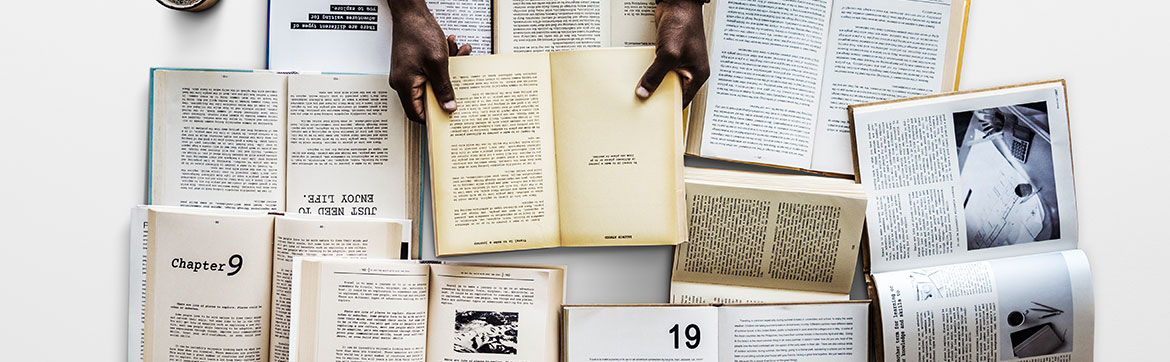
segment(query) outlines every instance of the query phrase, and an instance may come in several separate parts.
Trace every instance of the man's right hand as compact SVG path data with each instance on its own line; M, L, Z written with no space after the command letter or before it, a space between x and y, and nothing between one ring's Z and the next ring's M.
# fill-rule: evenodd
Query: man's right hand
M389 85L398 93L407 118L416 122L425 123L425 87L427 83L431 84L438 102L444 111L453 112L457 107L448 72L448 57L471 54L471 45L458 46L454 36L446 37L435 19L429 11L424 0L387 0L392 17L393 29Z

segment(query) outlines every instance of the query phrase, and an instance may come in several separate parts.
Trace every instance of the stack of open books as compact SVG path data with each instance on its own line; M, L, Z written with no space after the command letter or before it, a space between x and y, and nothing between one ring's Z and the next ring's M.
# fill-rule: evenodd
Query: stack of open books
M1065 82L1059 80L956 93L968 4L966 0L713 1L705 7L712 77L688 109L675 73L648 99L636 98L632 89L654 57L655 1L427 1L441 26L484 55L451 58L449 70L459 109L446 114L428 88L426 126L407 121L387 78L390 20L384 2L364 0L341 5L312 0L271 3L269 68L255 71L156 68L151 71L150 151L148 203L132 210L129 361L476 361L914 361L965 360L1092 361L1094 312L1089 265L1079 243ZM566 267L422 260L422 235L429 230L436 257L554 247L657 245L674 248L668 295L658 305L566 305ZM772 172L684 167L684 155L801 171ZM423 185L430 185L430 213L423 204ZM420 234L423 217L434 227Z

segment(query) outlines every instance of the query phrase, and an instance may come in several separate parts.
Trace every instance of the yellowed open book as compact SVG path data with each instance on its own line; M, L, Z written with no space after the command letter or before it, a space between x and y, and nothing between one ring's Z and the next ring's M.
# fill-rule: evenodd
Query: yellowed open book
M706 7L711 77L692 103L689 123L687 153L695 156L842 176L853 174L847 111L847 105L957 90L969 0L839 0L808 2L773 0L744 1L714 0Z
M359 360L396 361L555 361L559 353L558 336L558 315L564 300L564 267L554 266L428 262L392 260L363 260L328 258L297 258L295 268L290 360L296 362L338 362Z
M685 240L681 90L676 75L669 75L655 94L643 101L634 95L634 87L655 55L651 48L610 49L451 58L449 69L459 108L451 115L441 110L432 91L428 90L427 118L429 137L436 256L563 246L640 245L673 245Z

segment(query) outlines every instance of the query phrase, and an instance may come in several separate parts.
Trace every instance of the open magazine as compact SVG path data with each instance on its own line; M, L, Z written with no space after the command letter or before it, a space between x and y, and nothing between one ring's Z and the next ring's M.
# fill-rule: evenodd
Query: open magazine
M1057 361L1092 361L1094 309L1089 265L1084 253L1077 249L1076 211L1067 104L1063 80L850 106L858 176L870 199L867 214L868 248L866 262L868 290L877 310L873 332L878 361L993 360Z

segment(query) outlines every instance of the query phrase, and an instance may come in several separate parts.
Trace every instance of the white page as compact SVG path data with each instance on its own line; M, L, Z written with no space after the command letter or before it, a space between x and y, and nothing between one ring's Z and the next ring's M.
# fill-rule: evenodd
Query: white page
M831 7L828 1L791 2L776 0L718 0L712 4L715 8L710 57L711 76L707 86L707 102L700 156L807 169L811 163L812 147L825 54Z
M830 28L827 58L821 89L816 131L814 140L812 170L853 175L852 145L849 130L847 105L924 95L947 90L941 89L944 83L943 75L951 13L951 0L835 0L833 4L833 16Z
M369 259L294 258L294 271L290 360L301 362L349 361L356 356L386 360L423 362L425 356L428 301L429 266L424 263ZM304 280L312 280L311 290L305 287ZM306 323L313 324L312 328L301 329ZM307 271L317 275L303 275Z
M598 306L594 307L565 307L564 312L566 321L565 334L566 362L612 361L709 362L719 361L719 314L714 306Z
M980 360L1006 361L1036 357L1032 361L1091 361L1093 356L1094 310L1089 265L1082 250L1062 252L875 274L883 331L884 361Z
M385 75L291 75L288 80L287 183L286 205L289 213L321 215L361 215L404 219L409 217L406 203L409 177L406 144L406 121L397 94L390 88Z
M147 207L141 205L131 208L129 230L129 247L128 302L127 362L142 362L145 315L146 265L146 254L148 230L147 223Z
M683 304L738 303L786 303L809 302L840 301L849 300L849 293L834 293L787 289L778 289L719 284L698 283L679 281L670 281L670 303Z
M808 362L825 361L844 362L868 362L868 303L829 303L825 304L809 304L754 306L725 306L719 309L719 349L720 361L791 361Z
M389 69L392 40L392 21L385 0L352 0L341 2L317 0L269 0L268 57L268 68L278 70L295 70L363 73L388 73ZM487 54L491 52L491 27L490 0L428 0L428 6L447 35L455 35L460 43L471 43L476 54Z
M878 272L1074 249L1077 241L1077 221L1067 109L1063 84L1058 81L1040 84L854 108L861 182L869 197L867 217L872 271ZM1023 138L1029 139L1025 162L1018 159L1010 148ZM1016 120L1000 122L1002 132L982 132L983 119L993 124L998 116ZM1025 130L1034 132L1030 137L1017 137L1014 132Z
M360 258L397 259L401 254L401 244L404 234L402 225L409 221L371 218L310 217L294 216L290 217L277 217L275 223L272 277L272 313L271 362L283 362L288 360L290 312L293 258L303 256L326 256L344 258Z
M153 72L153 89L150 180L150 204L155 205L274 211L284 210L285 193L284 146L286 79L284 75L261 72L180 71L159 69Z
M607 47L611 46L611 31L610 0L495 0L496 14L496 54L562 51L566 50Z

